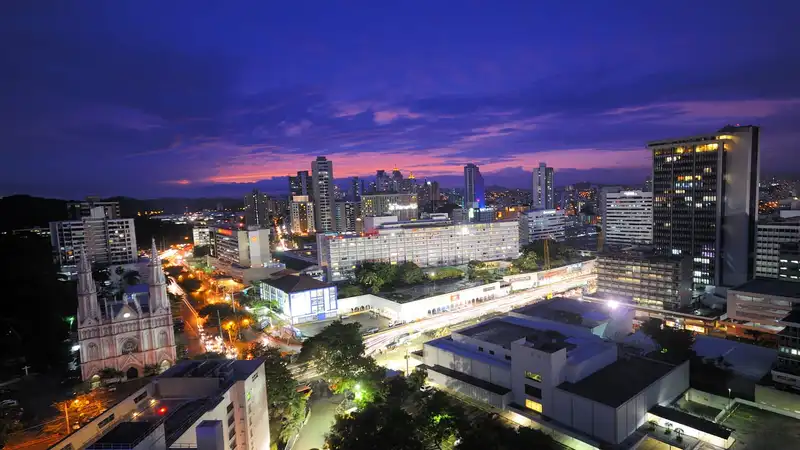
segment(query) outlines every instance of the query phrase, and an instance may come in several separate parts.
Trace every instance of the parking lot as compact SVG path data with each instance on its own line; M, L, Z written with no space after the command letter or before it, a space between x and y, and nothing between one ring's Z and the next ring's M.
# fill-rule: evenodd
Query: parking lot
M346 316L341 321L346 324L355 322L360 323L362 332L376 327L381 330L387 328L388 328L390 320L378 315L377 317L370 312L362 312L362 313ZM295 325L295 327L307 336L313 336L317 334L333 321L327 320L328 321L312 322Z
M736 442L732 448L736 450L747 449L795 449L800 448L800 420L767 411L754 407L742 404L737 404L732 412L720 425L733 429Z

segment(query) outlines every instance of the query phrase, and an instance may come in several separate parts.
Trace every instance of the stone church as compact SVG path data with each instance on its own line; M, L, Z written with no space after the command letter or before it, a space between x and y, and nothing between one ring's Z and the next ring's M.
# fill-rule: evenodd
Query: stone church
M91 265L84 251L80 258L78 278L78 327L82 380L100 379L98 373L105 368L112 368L122 372L128 379L144 376L145 366L157 366L161 372L176 362L176 350L171 311L166 289L166 278L153 240L151 261L148 265L148 284L126 292L121 300L98 300L97 289L92 276Z

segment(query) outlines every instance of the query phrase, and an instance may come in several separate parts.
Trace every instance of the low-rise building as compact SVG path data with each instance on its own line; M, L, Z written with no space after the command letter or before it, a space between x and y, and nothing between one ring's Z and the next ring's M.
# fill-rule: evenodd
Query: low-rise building
M599 296L620 301L627 301L650 307L671 310L675 310L692 303L692 266L689 257L655 255L647 250L628 250L630 251L607 252L599 253L597 261L597 292Z
M503 318L490 320L466 329L455 331L450 336L425 343L423 351L424 364L431 382L496 407L522 413L534 419L548 416L566 428L616 446L644 424L647 411L653 406L673 400L689 387L689 364L674 365L642 357L619 357L616 343L603 339L606 326L617 321L617 314L622 315L622 322L630 324L632 313L625 307L600 313L593 305L583 307L578 300L561 299L539 308L522 308Z
M783 265L781 259L781 247L786 244L797 244L800 240L800 216L787 218L772 218L759 221L757 228L755 256L755 276L761 278L780 278L780 269Z
M519 256L519 240L518 223L514 221L501 221L489 223L468 223L455 225L448 221L436 220L387 223L363 236L329 233L317 235L319 265L326 270L327 280L333 282L346 279L362 262L377 261L395 264L413 262L422 267L432 267L465 264L472 260L485 261L511 259Z
M520 242L523 246L531 244L536 241L545 240L563 241L565 237L566 221L565 211L561 210L549 209L551 210L537 210L529 211L519 216L519 220Z
M276 279L264 280L259 282L260 294L263 299L271 301L276 301L284 315L294 324L318 320L332 319L338 316L337 286L317 280L307 275L286 275Z
M245 229L239 229L228 226L213 226L209 228L211 237L210 242L210 255L226 263L245 268L251 268L264 267L272 262L270 248L270 230L256 227L249 227Z
M800 290L797 283L787 281L767 279L755 279L727 291L727 311L729 319L747 322L751 322L756 326L763 327L765 331L772 332L772 328L785 325L782 320L795 309L800 308Z
M116 404L52 447L58 449L145 449L200 448L209 433L217 435L217 445L209 447L220 450L249 449L264 449L270 446L268 407L263 359L248 360L224 360L184 361L174 366L124 400Z

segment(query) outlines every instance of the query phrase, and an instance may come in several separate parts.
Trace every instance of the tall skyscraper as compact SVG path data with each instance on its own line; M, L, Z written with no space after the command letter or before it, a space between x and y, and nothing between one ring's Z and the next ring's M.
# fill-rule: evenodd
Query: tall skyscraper
M729 287L744 283L753 277L755 245L758 213L759 155L759 128L755 126L727 126L716 133L704 135L650 142L647 147L653 152L653 243L655 248L664 253L676 255L691 255L693 263L693 280L696 287L709 285Z
M350 185L350 190L348 194L349 200L357 202L361 200L361 196L363 191L363 181L356 177L352 177Z
M554 169L546 166L546 163L540 162L539 167L533 170L532 209L551 209L555 208L554 199Z
M296 176L289 176L289 196L290 200L294 196L313 196L312 180L309 171L298 171Z
M335 225L336 231L341 233L348 232L360 232L363 230L362 225L363 221L361 211L361 203L352 201L335 201L334 213Z
M479 167L474 164L470 163L464 166L464 184L465 182L464 208L481 208L485 207L485 202L484 181L479 169Z
M333 163L322 156L316 158L312 163L313 203L314 201L315 228L317 232L326 232L335 231L335 226L333 212L334 203L333 172Z
M390 190L390 179L388 175L385 170L377 170L376 174L375 191L378 192L386 192Z
M252 192L247 194L244 198L246 224L249 226L256 226L266 228L270 226L269 220L270 210L275 208L270 208L271 201L267 195L262 193L255 188Z
M437 181L426 181L420 186L418 200L419 206L422 208L428 208L432 211L438 201L440 196L439 185Z

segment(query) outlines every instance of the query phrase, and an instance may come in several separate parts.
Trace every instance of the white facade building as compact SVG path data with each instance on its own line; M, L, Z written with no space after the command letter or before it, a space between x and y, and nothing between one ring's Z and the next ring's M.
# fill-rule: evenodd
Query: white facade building
M109 266L107 265L134 263L138 258L134 219L110 219L106 217L104 207L95 207L90 211L90 215L77 220L50 222L50 238L54 253L60 266L73 266L77 264L80 253L85 248L91 263Z
M786 244L795 244L800 243L800 216L787 218L778 218L770 219L759 222L757 226L756 243L755 268L755 276L761 278L779 278L781 245Z
M632 328L633 310L622 308L611 310L604 306L560 298L515 310L507 317L491 320L466 329L454 331L451 336L424 343L423 358L430 382L499 408L523 413L534 420L546 416L592 439L617 445L645 422L646 413L654 405L673 400L689 387L689 362L677 366L645 358L630 357L620 360L615 342L630 333Z
M210 255L226 263L246 268L253 268L262 267L272 262L270 247L270 229L251 227L246 230L235 229L228 227L209 227L211 234L211 244Z
M195 247L199 246L203 246L210 245L211 239L210 231L208 227L202 227L196 226L192 228L193 244Z
M565 238L566 220L565 210L558 210L551 209L547 210L536 210L526 212L520 215L519 220L520 244L524 246L532 243L536 241L548 239L556 241L563 241Z
M121 301L104 301L102 307L98 300L96 287L92 277L91 267L86 256L81 256L78 275L78 309L77 314L82 380L99 380L98 373L106 367L122 371L128 379L143 375L145 366L156 365L164 370L176 362L176 351L170 304L166 291L166 280L158 257L151 258L148 268L149 283L146 291L126 293ZM151 251L153 255L158 255L154 240Z
M264 280L259 283L261 296L264 300L275 301L291 324L295 324L312 321L330 319L338 316L337 289L335 285L328 284L306 275L286 275L280 278Z
M318 252L318 264L326 270L327 281L338 281L346 279L361 263L368 261L377 261L400 264L406 262L413 262L422 267L432 267L465 264L472 260L489 261L515 258L519 256L519 238L518 223L514 221L501 221L489 223L477 223L454 225L448 221L421 221L384 224L366 236L348 236L336 234L317 234Z
M297 195L292 197L292 201L290 203L290 210L291 232L294 234L312 234L315 232L314 219L314 203L310 200L308 196L301 196Z
M533 168L533 177L532 190L533 194L532 203L532 209L551 209L555 208L554 195L554 169L546 166L546 163L541 162L538 168Z
M408 221L417 219L418 215L418 208L417 195L409 193L382 193L380 194L366 194L362 195L361 208L363 217L395 216L401 221Z
M633 191L622 191L615 193L605 193L605 206L602 221L604 236L605 245L644 245L652 243L653 213L653 192Z

